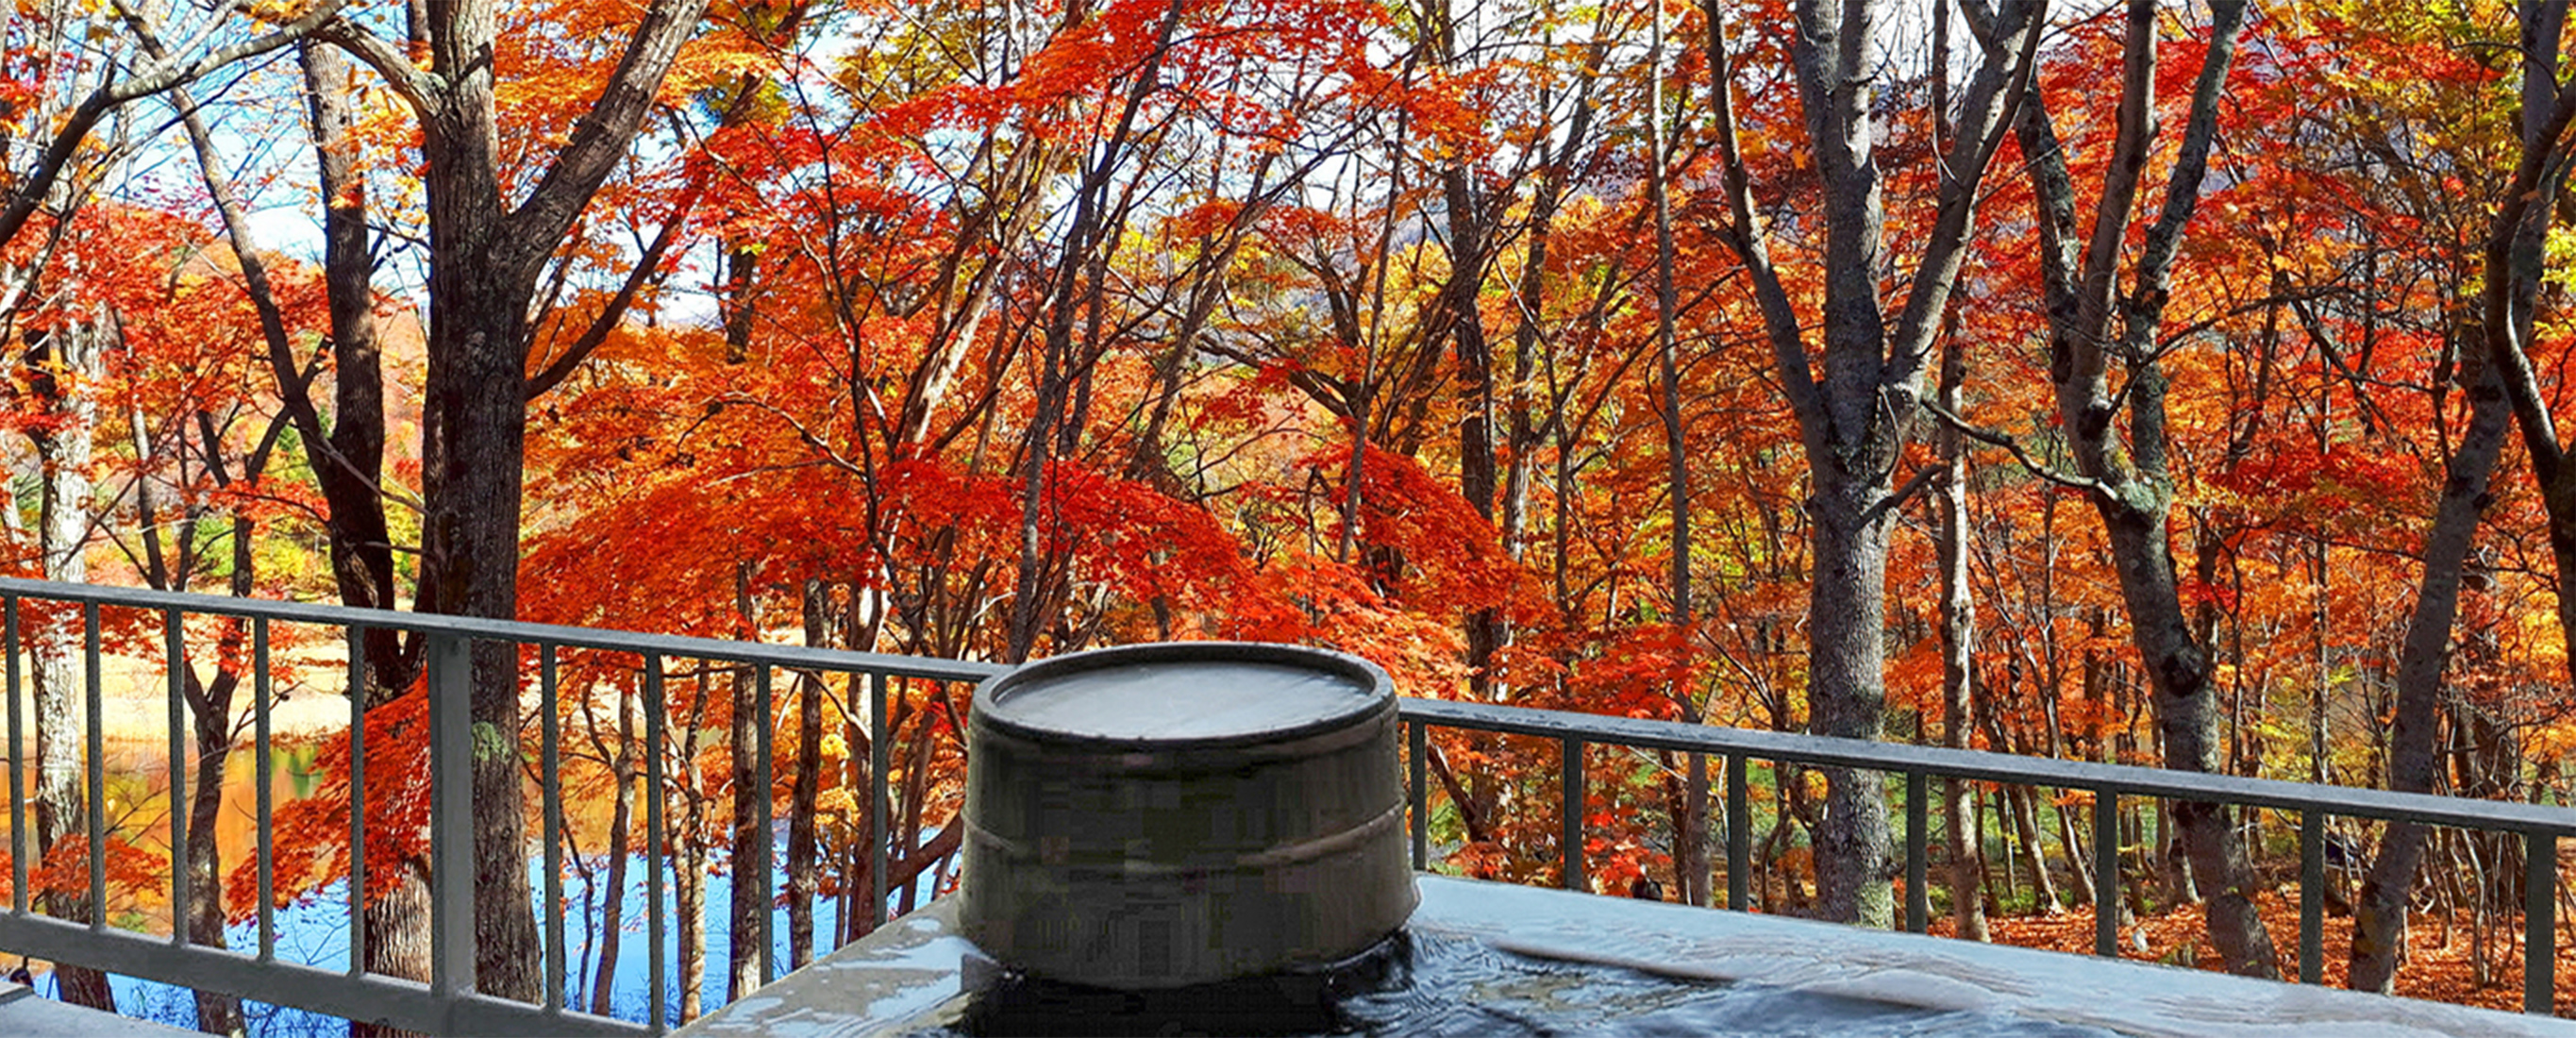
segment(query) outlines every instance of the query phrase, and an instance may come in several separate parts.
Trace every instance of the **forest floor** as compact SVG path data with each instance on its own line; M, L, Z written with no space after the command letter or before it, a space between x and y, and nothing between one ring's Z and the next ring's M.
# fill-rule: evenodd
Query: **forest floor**
M2401 996L2519 1012L2522 998L2520 916L2502 916L2485 934L2486 979L2480 983L2473 942L2476 933L2468 912L2459 912L2447 927L2439 916L2418 912L2410 922L2410 955L2399 971L2394 991ZM2202 906L2188 905L2153 914L2120 929L2123 958L2196 966L2213 972L2221 968L2218 953L2208 944ZM2091 908L2078 906L2054 915L1990 916L1990 933L1995 943L2089 954L2094 946L2094 917ZM2283 978L2298 977L2299 905L2294 891L2286 897L2272 891L2258 896L2258 906L2275 945ZM2323 983L2340 988L2347 977L2353 917L2329 913L2323 920ZM2561 938L2557 958L2556 1010L2562 1017L2576 1012L2576 942ZM1951 918L1933 918L1930 932L1947 937L1956 931Z

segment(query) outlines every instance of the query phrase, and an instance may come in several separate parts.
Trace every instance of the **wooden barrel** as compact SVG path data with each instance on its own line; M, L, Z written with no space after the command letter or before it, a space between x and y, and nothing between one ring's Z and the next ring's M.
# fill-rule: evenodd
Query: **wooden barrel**
M987 680L976 691L971 721L960 923L963 934L1005 967L1048 980L1123 989L1169 988L1326 965L1363 953L1401 927L1418 902L1406 854L1395 696L1386 672L1355 656L1290 646L1199 641L1128 646L1053 657Z

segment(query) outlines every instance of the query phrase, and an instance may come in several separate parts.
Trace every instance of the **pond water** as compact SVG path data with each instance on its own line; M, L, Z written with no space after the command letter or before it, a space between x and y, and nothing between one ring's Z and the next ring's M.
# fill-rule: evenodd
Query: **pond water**
M154 871L166 878L169 783L163 743L110 740L106 749L109 816L154 858ZM281 960L344 969L348 961L348 914L345 882L334 882L275 913L277 955ZM593 859L591 878L569 864L561 886L566 900L567 1005L586 1008L591 1003L600 945L597 922L606 899L604 863ZM609 983L611 1016L642 1021L649 1003L649 951L643 942L647 903L645 862L640 854L628 858L620 956ZM255 801L258 783L252 754L238 751L227 760L224 810L218 818L218 846L227 871L253 855L256 845ZM184 988L121 976L110 976L121 1014L184 1027L195 1026L194 995ZM706 1006L720 1002L730 951L730 884L718 875L705 884ZM248 1032L255 1038L347 1033L339 1018L256 1003L245 1003ZM269 787L276 806L313 793L323 780L313 771L313 747L280 742L273 753ZM120 926L163 935L171 933L164 878L138 895L111 899L110 917ZM576 801L566 820L575 846L600 846L609 820L599 804ZM672 976L661 1000L668 1020L676 1020L681 997L677 987L678 935L663 937ZM826 940L838 925L839 904L832 898L816 899L814 930ZM781 974L788 964L788 919L782 908L773 914L774 957ZM257 922L250 920L228 927L227 944L236 950L257 948ZM529 883L542 900L542 852L531 844ZM0 800L0 886L8 876L5 800ZM39 968L33 985L44 996L57 994L50 971ZM772 844L781 849L771 875L784 875L784 824ZM677 908L666 879L665 913L676 922ZM932 897L927 874L916 898L925 904ZM535 906L540 921L553 914L541 903ZM15 959L0 959L0 970L20 965Z
M344 969L348 961L348 919L345 884L336 884L276 914L278 956L281 960ZM633 855L628 862L622 947L610 984L612 1016L631 1021L643 1021L650 998L649 955L642 936L647 902L642 857ZM587 1007L597 966L598 938L595 911L584 911L583 885L578 874L567 873L563 889L574 910L567 914L566 954L570 962L566 987L568 1006ZM192 1029L196 1021L193 995L187 989L123 976L110 976L121 1014ZM706 1008L711 1009L721 1002L731 947L726 922L730 917L729 885L717 878L706 885ZM246 1003L247 1032L254 1038L347 1034L347 1024L340 1018L258 1003ZM663 940L671 977L662 1001L666 1020L677 1021L681 995L677 988L678 936L670 933ZM787 914L782 910L773 913L774 956L778 971L784 975L789 959ZM838 904L831 899L817 899L814 916L815 933L827 936L838 924ZM230 927L227 942L237 950L257 947L256 921ZM56 996L50 972L39 972L34 985L41 995ZM542 890L542 865L531 868L531 888ZM676 917L676 909L666 897L666 912Z

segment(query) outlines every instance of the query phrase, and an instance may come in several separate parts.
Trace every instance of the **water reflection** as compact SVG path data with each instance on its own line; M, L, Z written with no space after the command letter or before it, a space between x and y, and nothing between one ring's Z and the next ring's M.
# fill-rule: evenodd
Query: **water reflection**
M610 825L605 797L571 799L567 804L568 845L584 854L588 868L568 850L562 888L567 903L559 912L539 903L537 917L566 920L566 1004L587 1010L602 983L600 922L609 899L622 901L622 951L605 979L610 1016L640 1022L657 1001L667 1020L677 1021L682 998L675 974L657 1000L649 989L649 950L641 931L648 917L647 863L640 853L626 856L623 892L605 889L605 860L598 855ZM109 824L153 858L156 879L110 896L110 918L115 924L146 932L170 933L167 875L170 787L166 743L156 740L110 740L104 756ZM276 953L279 960L342 970L349 962L347 883L327 882L274 911ZM254 755L245 748L229 754L217 838L226 877L257 850L257 775ZM196 1019L192 992L172 985L110 975L120 1014L192 1029ZM712 876L701 891L707 1006L721 1003L725 963L730 962L730 884ZM274 807L312 796L322 785L313 742L274 744L268 781ZM347 1034L346 1021L299 1010L245 1002L246 1031L254 1038ZM676 883L666 878L664 908L671 927L663 936L665 962L680 961ZM813 927L823 951L839 927L839 899L816 898ZM227 947L248 952L259 947L258 922L253 917L227 927ZM774 959L781 974L790 961L788 916L782 907L773 912ZM543 892L542 853L533 842L529 847L531 892ZM50 997L58 995L48 965L34 962L36 991ZM773 877L784 876L786 835L782 822L774 838ZM7 881L7 811L0 807L0 885ZM929 900L931 876L926 872L917 898ZM280 875L277 888L286 893L295 884ZM0 968L18 966L23 959L5 958ZM185 774L194 781L194 758Z
M110 832L147 860L158 881L111 887L107 914L111 925L165 935L172 933L167 881L170 856L171 779L166 742L155 739L112 738L103 743L104 811ZM239 863L250 859L256 849L258 822L255 807L259 780L255 755L245 746L226 755L221 807L215 825L218 856L226 875ZM319 749L311 743L279 741L272 746L268 784L274 806L311 796L324 781L315 764ZM31 744L19 777L30 802L27 808L29 854L34 854L33 803L37 777ZM8 883L9 814L0 808L0 890ZM182 764L184 781L195 783L198 760L192 751Z

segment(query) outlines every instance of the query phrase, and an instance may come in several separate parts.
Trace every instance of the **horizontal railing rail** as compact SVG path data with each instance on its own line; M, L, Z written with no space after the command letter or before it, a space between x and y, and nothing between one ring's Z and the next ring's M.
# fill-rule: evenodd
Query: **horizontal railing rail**
M218 615L320 625L442 634L473 639L659 655L669 658L721 659L836 672L880 673L890 677L975 681L1012 669L1002 664L800 646L488 619L442 614L383 610L110 586L0 578L0 596L50 599L114 607L178 611L198 615Z
M889 681L973 682L1009 669L1000 665L818 648L0 578L0 648L5 648L11 895L0 917L0 950L431 1034L658 1034L667 1027L670 845L663 752L675 744L665 717L674 660L722 664L753 680L760 714L753 774L775 774L776 674L847 676L852 701L865 683L868 741L867 916L882 921L889 905ZM2120 904L2118 810L2123 797L2218 803L2296 813L2301 817L2300 979L2320 978L2326 818L2396 821L2513 834L2525 842L2525 1009L2547 1013L2554 998L2556 843L2576 831L2576 810L2551 805L2476 800L1440 700L1402 699L1415 866L1429 867L1428 729L1467 730L1554 740L1563 756L1561 870L1566 887L1586 890L1584 851L1585 755L1591 747L1632 747L1722 758L1727 908L1749 909L1751 762L1863 770L1903 779L1906 929L1926 930L1929 779L1970 780L2089 792L2092 796L2094 904ZM643 728L643 838L648 1005L642 1022L592 1015L567 1005L567 913L542 912L542 1000L522 1003L476 990L473 891L449 878L473 875L471 648L477 641L513 645L532 654L540 726L536 780L542 824L544 904L564 905L566 831L559 670L567 650L634 656ZM357 908L352 908L345 970L278 958L272 823L272 623L337 628L347 637L350 688L363 688L365 632L411 631L424 642L430 761L428 979L407 979L369 972ZM36 910L31 893L28 685L31 629L26 604L40 599L79 607L80 703L73 718L83 733L86 817L69 820L87 839L89 904L106 905L102 612L111 608L158 615L168 679L171 933L164 935L109 924L100 911L78 923ZM250 746L260 780L252 815L258 843L257 946L237 951L188 943L185 920L193 896L185 865L188 710L180 674L189 661L186 618L233 617L247 626ZM364 768L351 774L348 891L367 890ZM770 798L755 796L756 860L769 864L761 890L779 893ZM366 759L364 704L352 697L344 738L352 760ZM758 981L776 976L771 912L760 914ZM2118 912L2096 911L2096 953L2117 955Z
M664 710L670 660L687 660L749 668L759 696L755 773L772 774L776 673L839 674L866 683L871 787L868 917L882 919L888 900L888 681L899 678L972 683L1009 668L975 662L126 588L0 578L0 643L5 643L11 898L0 918L0 950L169 984L432 1034L649 1035L666 1031L671 979L664 944L674 930L667 909L664 751L672 746ZM542 1003L519 1002L476 991L473 891L453 878L473 875L471 647L477 641L513 645L537 654L542 742L537 778L543 822L545 905L562 905L564 804L557 665L564 650L630 654L640 660L644 728L645 936L649 959L645 1019L640 1023L584 1013L566 1005L567 925L563 911L542 912ZM369 972L355 895L351 899L345 971L278 958L273 863L271 623L340 628L346 635L349 689L363 688L365 631L416 632L424 641L430 764L428 976L425 982ZM251 744L258 791L253 811L259 879L256 951L236 951L189 943L185 922L193 894L185 862L187 769L186 618L212 616L248 622ZM168 777L171 934L161 935L109 925L99 907L107 904L102 609L145 611L161 617L169 715ZM40 600L78 606L83 715L59 720L82 723L90 922L73 922L31 910L29 751L27 602ZM348 891L367 891L365 768L351 769ZM346 738L352 762L366 759L364 697L351 695ZM757 796L757 861L775 862L770 798ZM776 976L771 912L761 912L759 982ZM780 890L773 870L763 889Z
M1437 727L1556 740L1562 757L1560 871L1568 889L1589 889L1584 874L1585 748L1615 746L1716 756L1724 759L1727 908L1748 908L1749 823L1747 763L1756 760L1892 774L1905 779L1905 928L1918 934L1928 928L1927 780L1934 777L2085 791L2093 795L2095 954L2117 957L2119 912L2101 908L2121 904L2117 811L2122 796L2267 808L2301 815L2300 979L2313 984L2321 980L2326 819L2340 816L2518 834L2524 841L2524 1009L2532 1014L2553 1012L2558 839L2576 834L2576 809L2554 805L2470 799L1938 747L1409 697L1400 701L1400 717L1407 727L1412 853L1416 868L1428 867L1427 729Z

